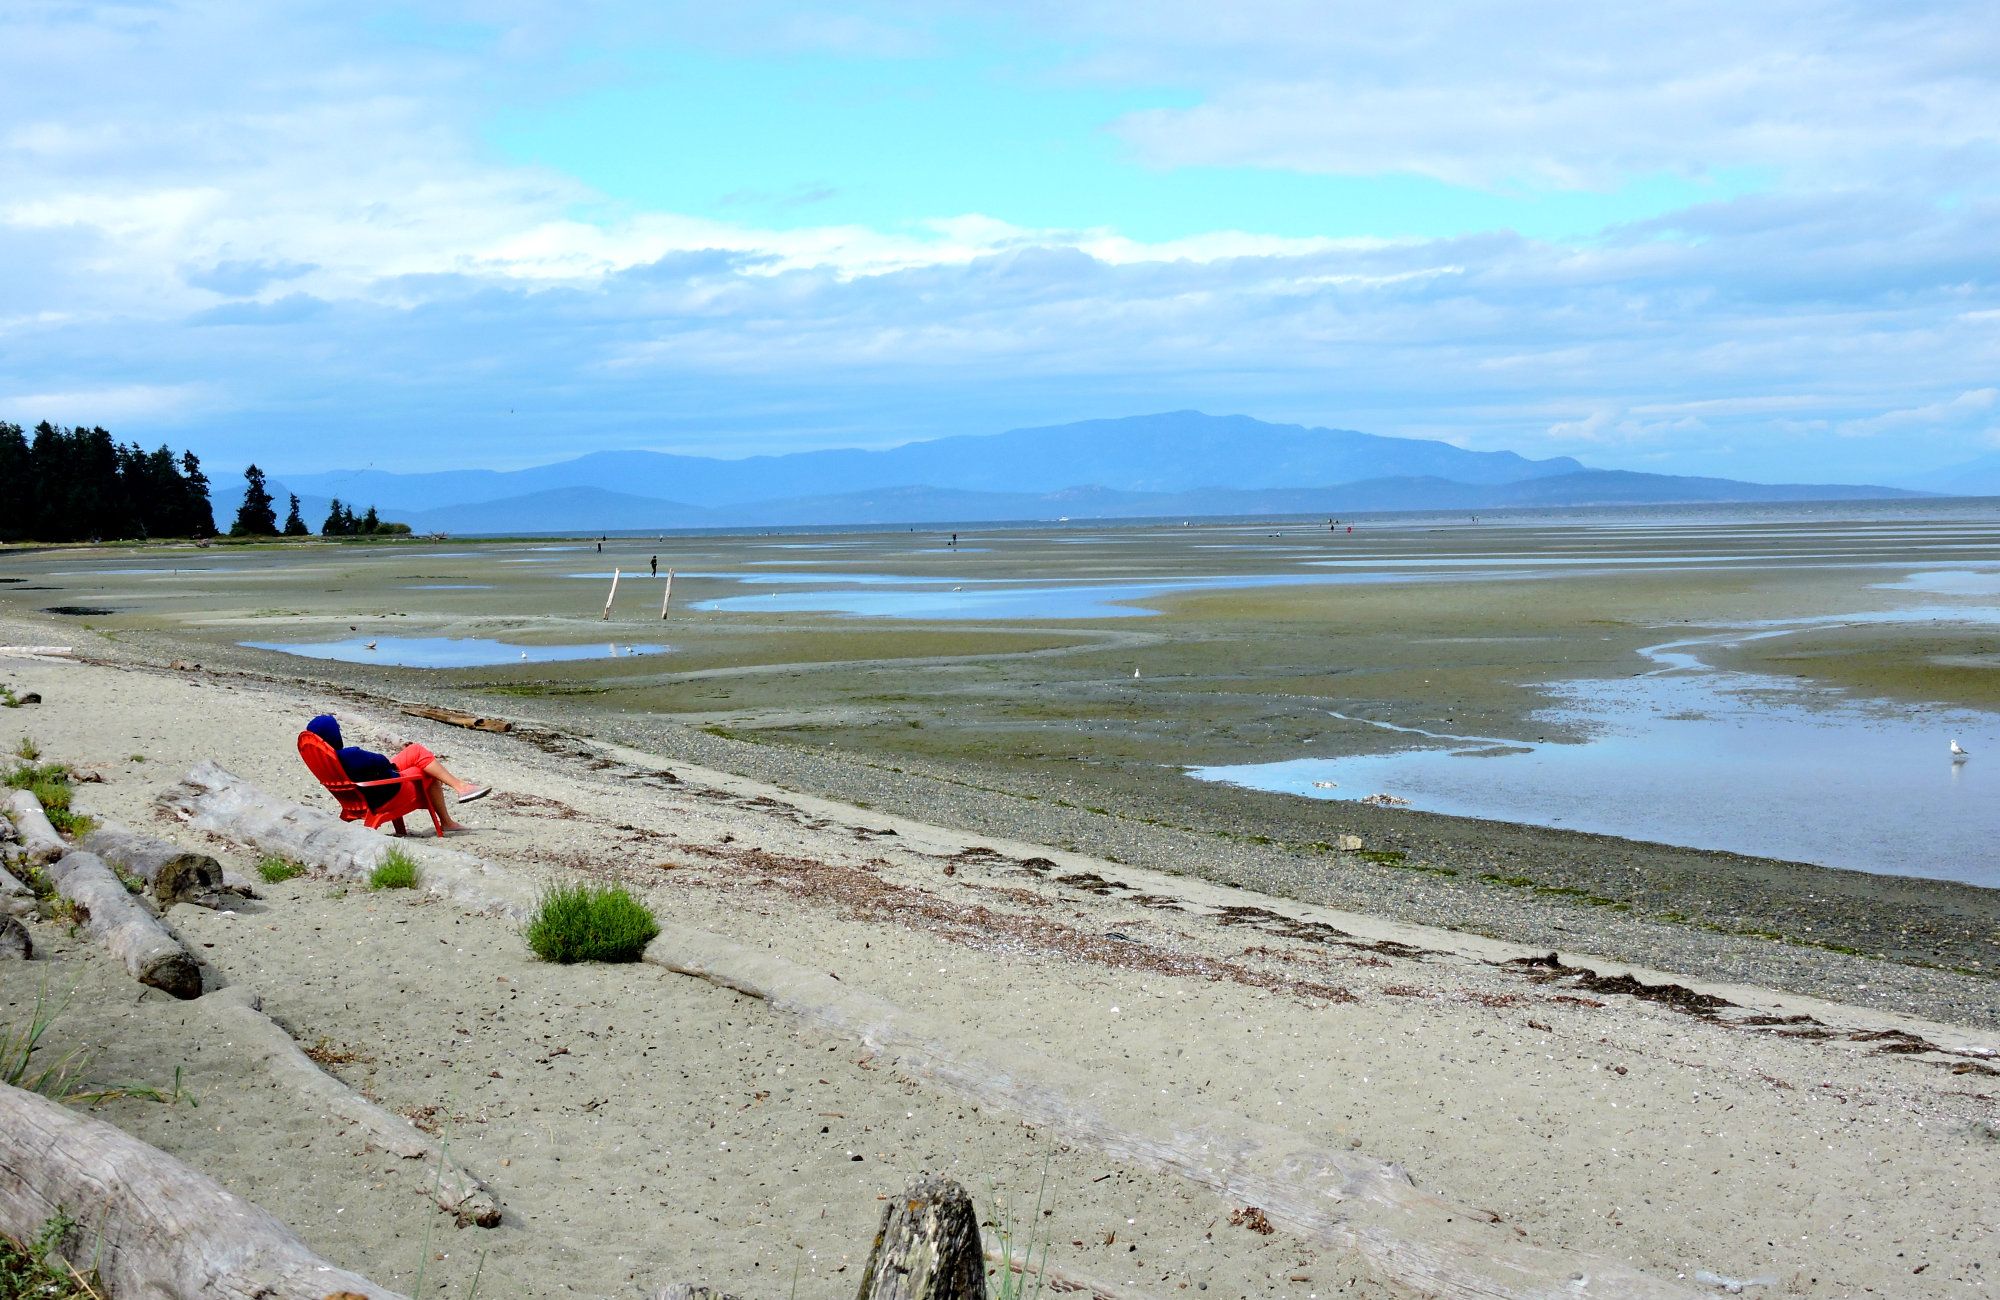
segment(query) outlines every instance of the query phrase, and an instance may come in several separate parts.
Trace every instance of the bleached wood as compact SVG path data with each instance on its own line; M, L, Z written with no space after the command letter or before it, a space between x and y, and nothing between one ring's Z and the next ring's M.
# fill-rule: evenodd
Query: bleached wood
M190 850L113 823L104 823L84 837L80 845L113 865L144 881L157 902L164 908L182 900L212 907L226 889L222 864L211 855Z
M12 915L0 914L0 960L31 960L33 953L33 946L31 937L25 926Z
M39 801L30 791L10 789L7 793L6 809L14 824L16 837L20 842L26 861L33 866L40 866L60 858L67 850L67 844L49 822Z
M158 802L186 824L263 852L285 857L338 878L363 881L392 849L399 848L420 865L419 888L480 911L492 911L516 920L524 920L535 902L531 886L474 856L439 845L435 840L393 839L327 813L283 801L208 760L197 765L180 784L162 793Z
M100 858L85 850L72 850L46 870L57 891L84 911L84 930L117 958L138 981L182 999L199 998L203 988L200 967L179 941L128 893L124 885Z
M993 1105L1133 1166L1178 1174L1236 1203L1261 1208L1272 1222L1300 1235L1357 1254L1379 1273L1422 1294L1461 1300L1571 1300L1586 1297L1626 1300L1687 1300L1706 1293L1641 1273L1619 1262L1533 1245L1487 1215L1415 1187L1401 1166L1320 1143L1276 1126L1220 1111L1194 1097L1167 1104L1123 1105L1133 1091L1129 1080L1099 1076L1010 1040L1004 1055L988 1055L981 1044L947 1040L942 1028L907 1010L780 957L689 928L666 924L643 960L761 999L826 1030L857 1039L876 1053L877 1062L980 1105Z
M366 1300L406 1300L400 1295L319 1258L282 1221L171 1156L106 1124L31 1093L0 1083L0 1230L18 1239L30 1239L61 1211L77 1222L64 1244L69 1259L80 1268L95 1268L110 1297L150 1300L321 1300L344 1293Z
M423 1162L422 1176L438 1205L464 1224L492 1227L501 1221L499 1203L481 1181L450 1159L439 1144L407 1121L358 1095L307 1057L286 1030L263 1013L258 995L247 988L229 987L202 998L196 1008L239 1049L247 1050L276 1082L295 1092L316 1110L354 1126L367 1144L408 1160Z

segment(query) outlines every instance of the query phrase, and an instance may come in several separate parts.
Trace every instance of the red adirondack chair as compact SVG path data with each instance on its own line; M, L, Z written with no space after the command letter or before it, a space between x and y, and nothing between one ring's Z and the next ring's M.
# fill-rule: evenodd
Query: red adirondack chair
M319 735L303 730L296 740L299 754L315 777L339 801L341 821L360 821L371 830L391 821L398 836L407 834L404 819L410 813L421 811L429 813L439 838L444 835L442 823L424 796L423 783L429 779L420 773L409 773L396 778L357 783L348 777L335 751ZM380 808L370 809L361 793L362 787L401 786L392 798Z

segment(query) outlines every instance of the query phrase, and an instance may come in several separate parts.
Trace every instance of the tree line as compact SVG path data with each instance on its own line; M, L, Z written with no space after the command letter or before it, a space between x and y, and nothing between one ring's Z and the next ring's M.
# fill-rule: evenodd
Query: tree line
M136 443L120 444L102 427L63 428L44 421L28 434L17 424L0 422L0 542L33 540L53 542L181 537L203 539L217 533L208 479L193 451L176 455L165 445L149 453ZM253 463L245 471L245 496L228 532L237 537L309 536L297 495L290 495L288 516L280 524L264 472ZM336 498L318 533L328 537L408 534L408 525L382 521L372 504L360 516Z
M18 424L0 422L0 540L65 541L161 537L204 537L215 531L208 481L192 451L176 455L165 445L149 453L136 444L118 444L104 428L63 428L44 422L35 427L31 441Z

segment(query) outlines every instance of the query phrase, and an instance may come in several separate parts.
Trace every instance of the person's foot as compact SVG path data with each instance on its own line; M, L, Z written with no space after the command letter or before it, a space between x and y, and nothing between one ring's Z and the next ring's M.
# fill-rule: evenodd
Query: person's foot
M458 794L456 802L460 804L468 803L485 798L492 793L491 787L475 787Z

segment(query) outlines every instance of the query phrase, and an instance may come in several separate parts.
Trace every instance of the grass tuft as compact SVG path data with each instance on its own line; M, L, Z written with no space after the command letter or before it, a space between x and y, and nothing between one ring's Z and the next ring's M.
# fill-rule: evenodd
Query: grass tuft
M390 849L382 861L369 875L368 885L371 890L401 889L415 888L419 881L419 871L417 863L400 849Z
M177 1067L172 1090L141 1084L86 1085L82 1080L90 1062L82 1047L73 1048L52 1061L37 1057L41 1040L75 995L74 987L59 999L52 999L44 980L26 1023L16 1026L0 1026L0 1082L61 1102L99 1104L128 1097L174 1105L182 1100L196 1106L199 1102L185 1089L182 1070ZM11 1300L14 1293L0 1290L0 1297ZM23 1296L40 1293L20 1292Z
M304 875L307 869L299 863L277 856L266 856L257 865L256 869L260 877L267 883L276 884Z
M66 1213L58 1211L31 1242L23 1242L0 1232L0 1299L17 1300L105 1300L105 1294L94 1272L79 1272L60 1255L64 1240L77 1225Z
M598 886L579 882L552 886L543 892L535 913L523 931L530 949L541 959L564 964L583 961L628 962L637 960L646 946L660 931L653 913L621 886Z

